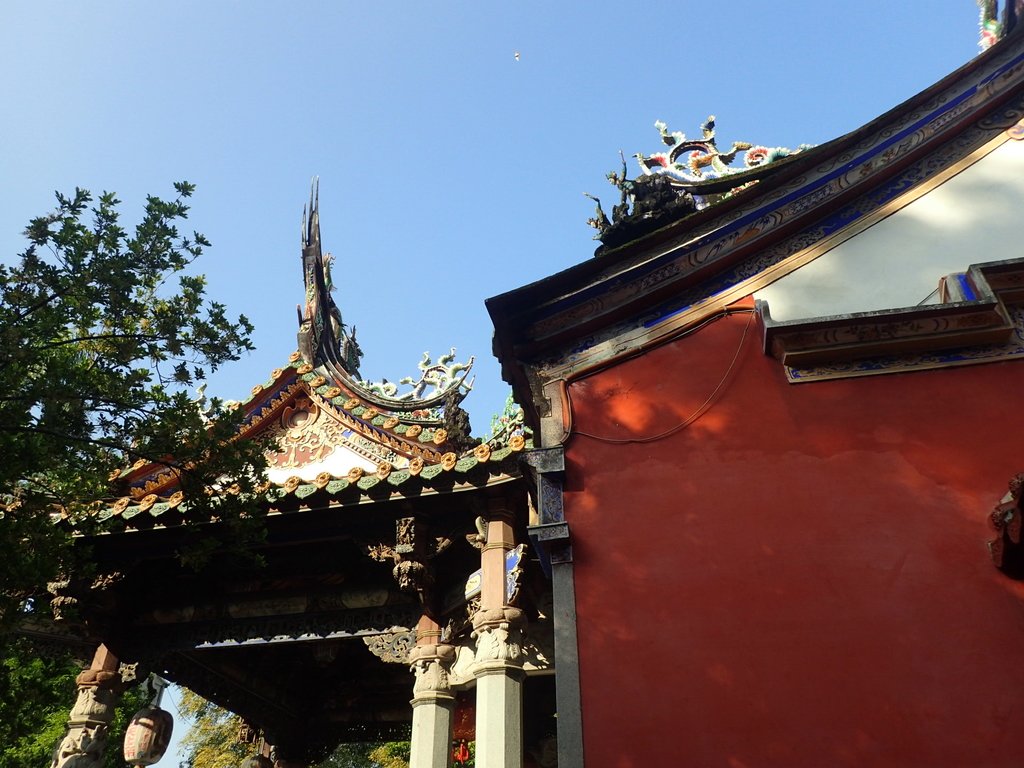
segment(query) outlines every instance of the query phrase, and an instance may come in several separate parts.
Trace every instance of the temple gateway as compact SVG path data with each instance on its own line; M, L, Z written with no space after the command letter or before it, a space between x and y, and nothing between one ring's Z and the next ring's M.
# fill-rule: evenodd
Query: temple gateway
M80 693L54 766L96 766L128 664L136 677L153 671L238 714L279 766L310 766L340 743L413 739L415 766L447 765L455 743L475 742L477 764L518 765L524 753L541 753L556 734L551 593L540 552L526 542L531 517L530 434L512 400L487 440L472 437L460 403L469 390L472 361L457 364L453 353L420 362L418 375L399 384L366 382L359 377L360 348L332 298L331 258L321 250L318 198L314 191L305 220L301 256L305 290L296 351L240 404L245 420L239 439L267 440L270 461L267 496L258 500L267 536L256 548L261 564L234 558L191 572L176 557L183 547L224 523L193 518L168 468L140 461L116 478L116 495L97 516L98 533L79 537L94 553L99 575L52 584L55 611L68 631L99 645L92 666L79 677Z

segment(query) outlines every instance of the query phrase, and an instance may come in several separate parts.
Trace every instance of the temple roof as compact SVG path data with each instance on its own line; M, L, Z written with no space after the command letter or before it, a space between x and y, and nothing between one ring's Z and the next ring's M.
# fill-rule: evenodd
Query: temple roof
M237 406L247 411L243 437L273 436L276 448L271 451L266 504L270 514L314 506L341 506L430 493L450 493L505 481L518 475L517 456L528 445L519 408L510 405L499 421L501 426L493 436L470 447L454 444L442 418L432 410L386 411L350 389L342 389L295 353L287 365L272 372L270 382L254 387L250 398ZM140 462L115 481L122 494L96 516L107 530L152 528L191 522L174 473L163 466Z
M262 384L255 385L245 402L229 401L226 406L245 412L238 439L269 439L266 496L261 500L270 514L313 506L342 506L424 493L448 493L506 481L518 475L517 456L530 440L522 425L522 411L510 399L487 440L471 437L468 416L459 405L473 385L467 378L474 362L456 363L454 349L434 360L425 352L415 375L397 382L363 380L359 368L362 352L356 340L356 327L346 325L332 295L331 256L321 250L317 184L314 180L309 203L303 214L301 250L305 300L299 308L298 350ZM162 464L141 460L111 479L116 492L95 517L105 531L162 527L200 521L190 519L175 471ZM195 407L205 408L205 399L200 397Z

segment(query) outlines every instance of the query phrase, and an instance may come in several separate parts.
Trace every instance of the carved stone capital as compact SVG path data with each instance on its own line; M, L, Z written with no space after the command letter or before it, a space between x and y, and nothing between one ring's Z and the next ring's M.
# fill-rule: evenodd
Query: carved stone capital
M416 699L446 697L452 698L449 672L455 657L455 647L444 644L416 646L409 654L410 666L415 675L414 694L414 704Z
M472 621L474 633L487 629L502 628L520 628L525 624L525 614L521 609L507 605L499 607L478 610L474 615Z
M523 630L525 623L525 615L520 609L509 606L478 611L473 619L473 635L477 642L475 657L474 674L478 676L494 672L504 672L510 669L521 669L523 662Z
M454 661L455 655L455 647L451 645L441 643L437 644L420 645L413 648L409 651L409 662L411 666L422 662L432 662L436 661L449 666Z

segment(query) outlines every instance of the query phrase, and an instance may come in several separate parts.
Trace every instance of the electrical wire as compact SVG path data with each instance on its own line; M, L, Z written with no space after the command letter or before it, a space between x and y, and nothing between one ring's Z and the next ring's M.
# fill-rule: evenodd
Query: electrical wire
M578 435L609 444L639 444L655 442L666 438L684 429L702 416L716 400L728 381L739 358L745 342L751 324L756 312L752 309L748 310L731 310L719 318L742 311L749 313L748 319L745 325L737 348L724 374L718 384L704 402L689 416L678 424L658 434L645 437L625 438L613 438L575 430L570 425L569 430L570 435ZM569 412L573 413L569 390L566 386L565 391L566 404ZM708 321L692 328L690 332L699 331Z

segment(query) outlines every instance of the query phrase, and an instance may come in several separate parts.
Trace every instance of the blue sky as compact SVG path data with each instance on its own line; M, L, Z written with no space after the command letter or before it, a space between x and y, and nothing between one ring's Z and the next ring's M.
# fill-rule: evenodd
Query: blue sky
M257 351L215 376L208 392L241 400L295 349L295 304L302 299L298 227L311 176L320 175L324 246L338 257L336 302L359 331L365 377L397 379L412 372L424 349L438 355L454 344L461 358L476 355L477 387L466 403L480 435L508 393L490 353L491 325L482 301L590 258L596 244L585 222L593 208L582 192L614 197L603 175L618 167L618 155L661 150L655 119L693 136L707 115L716 114L720 144L741 140L770 146L821 143L856 128L939 79L977 54L977 9L973 0L817 2L735 0L729 3L483 2L300 3L178 0L173 3L7 1L0 18L0 253L8 259L24 248L20 233L31 217L51 210L54 190L114 190L120 195L128 222L136 220L145 194L170 194L174 180L197 183L191 223L214 243L198 267L209 276L210 294L255 321Z
M0 246L7 259L24 247L19 234L30 217L50 210L55 189L115 190L134 222L146 193L169 194L173 180L197 183L191 223L214 242L198 268L209 276L211 294L255 321L257 352L214 377L209 392L240 399L295 349L295 306L302 294L298 257L299 223L311 176L320 175L324 246L338 257L337 300L363 345L365 377L396 379L412 373L424 349L438 355L454 344L460 358L476 355L477 387L467 402L479 435L508 392L490 353L491 326L482 301L591 257L595 244L585 223L593 208L582 192L614 197L603 175L618 166L618 154L660 150L655 119L693 136L708 113L717 115L720 144L742 139L767 146L823 142L857 127L955 69L977 53L977 10L973 0L819 2L633 3L557 2L301 3L178 0L174 2L6 2L0 26L0 101L7 108L0 129Z

